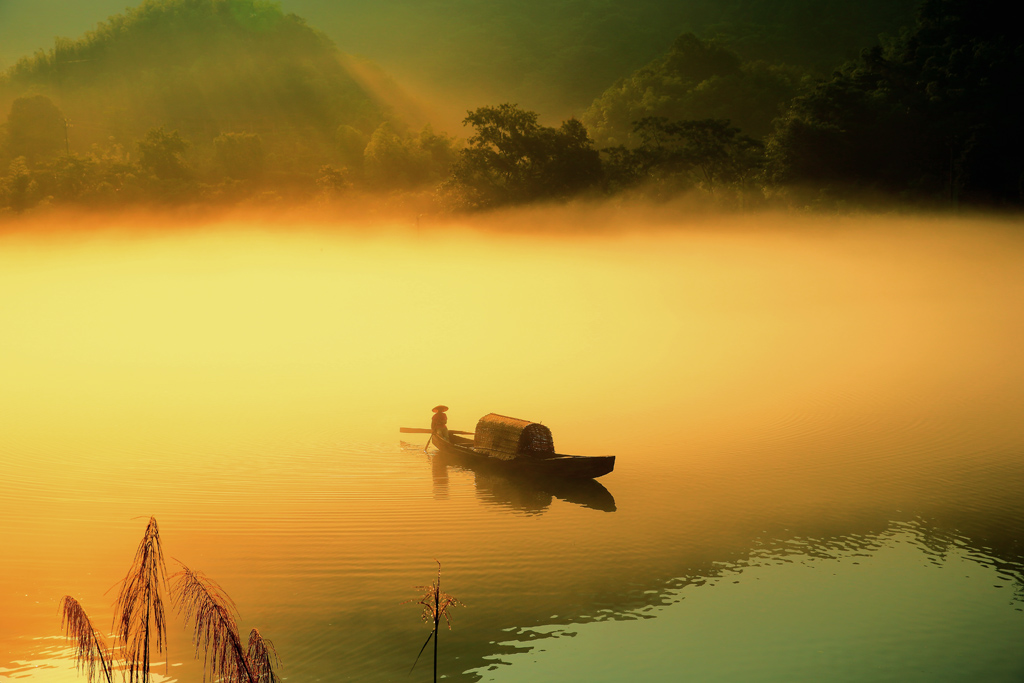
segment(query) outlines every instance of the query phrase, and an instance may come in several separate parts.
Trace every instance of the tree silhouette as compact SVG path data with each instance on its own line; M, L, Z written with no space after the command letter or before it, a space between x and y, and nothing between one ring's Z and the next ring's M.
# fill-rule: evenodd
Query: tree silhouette
M772 122L781 108L799 92L805 71L791 65L758 61L743 61L734 49L717 41L701 39L691 33L684 33L677 38L665 55L649 63L605 90L584 113L582 118L599 145L635 147L641 143L634 126L637 121L650 117L661 117L672 121L685 120L728 119L752 136L760 138L771 132Z
M663 117L646 117L634 123L634 131L641 144L631 151L623 147L604 150L608 160L606 165L611 182L627 185L645 182L670 182L683 188L696 185L712 194L723 185L743 187L762 166L763 155L762 144L743 134L726 119L671 121Z
M459 202L467 208L480 208L536 200L568 197L598 183L601 177L601 163L584 126L575 119L568 120L558 129L540 126L537 113L524 110L513 104L506 103L493 107L482 107L468 113L463 125L470 125L476 130L465 149L461 150L452 167L452 174L445 186L457 194Z
M163 127L149 131L143 140L137 143L141 157L140 163L142 167L148 170L161 180L186 178L189 174L181 155L188 149L188 142L182 139L178 131L166 132Z
M8 170L8 175L2 179L2 189L8 205L17 213L24 211L33 203L33 190L34 182L26 161L25 157L17 157L11 163Z

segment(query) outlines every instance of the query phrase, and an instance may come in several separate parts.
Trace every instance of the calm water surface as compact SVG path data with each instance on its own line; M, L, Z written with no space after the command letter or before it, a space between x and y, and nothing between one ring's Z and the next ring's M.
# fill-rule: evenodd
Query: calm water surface
M468 229L386 230L223 225L131 235L126 229L83 235L14 230L0 236L0 680L79 681L61 633L58 600L73 594L106 632L114 597L150 514L159 520L166 554L214 577L237 602L241 629L256 627L276 644L287 681L429 680L428 656L406 677L427 632L411 599L442 563L443 587L465 602L441 636L441 674L461 681L1021 681L1024 670L1024 230L1012 222L810 218L786 223L765 219L570 236L476 232ZM528 483L470 471L421 450L425 437L398 434L398 426L425 426L439 401L451 406L450 426L467 430L490 411L541 421L552 428L559 452L618 455L616 471L589 486ZM160 678L202 681L185 628L175 619ZM566 215L559 220L581 229L588 219Z

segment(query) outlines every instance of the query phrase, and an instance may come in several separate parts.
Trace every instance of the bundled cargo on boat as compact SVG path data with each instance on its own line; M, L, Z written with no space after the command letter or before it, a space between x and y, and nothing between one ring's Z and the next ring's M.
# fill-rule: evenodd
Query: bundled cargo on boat
M538 458L550 458L556 456L551 430L542 424L491 413L479 419L476 427L473 450L501 460L512 460L523 457Z

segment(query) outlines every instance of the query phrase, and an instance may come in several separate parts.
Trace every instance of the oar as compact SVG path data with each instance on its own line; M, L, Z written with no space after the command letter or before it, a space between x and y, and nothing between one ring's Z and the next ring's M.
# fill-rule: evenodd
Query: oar
M432 433L431 429L421 428L400 427L400 433L424 433L428 434ZM476 433L467 431L455 430L449 430L449 433L464 435L473 435Z

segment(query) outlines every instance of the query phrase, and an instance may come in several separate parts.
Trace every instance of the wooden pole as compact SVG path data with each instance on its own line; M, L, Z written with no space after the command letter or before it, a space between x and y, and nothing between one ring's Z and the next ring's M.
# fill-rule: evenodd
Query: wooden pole
M432 433L432 429L422 428L400 427L400 433L416 433L425 434ZM464 435L473 435L476 433L474 432L459 430L449 430L449 433Z

